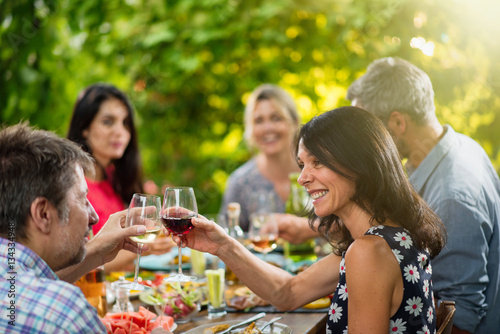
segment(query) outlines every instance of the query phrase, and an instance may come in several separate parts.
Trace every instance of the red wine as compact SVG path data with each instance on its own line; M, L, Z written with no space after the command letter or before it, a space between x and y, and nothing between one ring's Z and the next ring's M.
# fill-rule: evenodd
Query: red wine
M186 234L194 228L194 227L191 222L192 217L182 218L172 217L168 217L162 216L162 221L165 227L171 232L175 235L181 235Z

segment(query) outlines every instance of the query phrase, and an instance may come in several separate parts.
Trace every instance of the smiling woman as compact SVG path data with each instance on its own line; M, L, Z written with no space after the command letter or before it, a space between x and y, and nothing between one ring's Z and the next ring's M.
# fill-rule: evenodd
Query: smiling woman
M257 151L256 156L236 170L229 178L221 207L221 213L225 213L230 202L239 202L241 207L240 225L243 230L247 231L249 227L249 217L251 213L248 199L252 193L264 191L270 193L277 206L277 212L284 212L285 202L290 192L290 186L289 173L298 171L291 149L300 121L293 98L283 89L275 85L265 84L256 88L249 97L245 110L245 138L249 146Z

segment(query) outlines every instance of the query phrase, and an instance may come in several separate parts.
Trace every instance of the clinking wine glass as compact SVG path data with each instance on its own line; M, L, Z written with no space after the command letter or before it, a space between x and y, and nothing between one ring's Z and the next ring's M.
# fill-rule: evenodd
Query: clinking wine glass
M127 281L119 284L119 287L131 290L145 291L151 289L150 287L138 283L138 279L139 265L143 244L148 243L152 243L157 237L160 234L162 225L160 217L161 207L161 198L158 196L135 193L132 198L127 213L125 227L143 225L146 227L146 231L144 235L130 237L130 239L138 244L137 261L136 259L134 281L132 282Z
M255 213L251 214L250 219L249 237L252 244L254 250L263 254L263 260L266 261L267 253L275 249L277 245L276 241L278 237L278 226L275 217L273 213L264 213Z
M162 211L162 221L164 225L172 234L180 237L185 234L189 233L194 227L191 222L192 218L197 216L198 214L197 204L193 188L189 187L168 187L165 191L164 201ZM169 282L183 282L196 281L197 277L184 275L182 271L182 238L178 253L178 274L173 274L163 280Z

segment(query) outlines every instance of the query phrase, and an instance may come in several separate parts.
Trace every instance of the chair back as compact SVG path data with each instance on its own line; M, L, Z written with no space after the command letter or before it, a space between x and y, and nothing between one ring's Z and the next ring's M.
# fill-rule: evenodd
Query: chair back
M452 329L453 325L454 315L456 310L454 301L449 301L441 300L438 308L436 311L436 320L437 334L451 334Z

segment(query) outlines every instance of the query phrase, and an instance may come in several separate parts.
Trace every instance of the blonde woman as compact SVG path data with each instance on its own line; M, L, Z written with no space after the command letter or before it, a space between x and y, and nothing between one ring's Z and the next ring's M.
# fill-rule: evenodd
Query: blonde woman
M284 205L290 191L289 173L299 171L294 158L292 150L293 141L297 132L300 121L293 99L285 90L278 86L270 84L263 84L255 89L249 97L244 113L245 131L244 136L250 148L256 151L255 156L231 174L226 187L221 208L221 213L225 213L229 202L237 202L241 204L240 225L244 231L248 231L250 210L249 206L251 194L258 192L267 192L272 196L275 203L277 212L284 212Z

